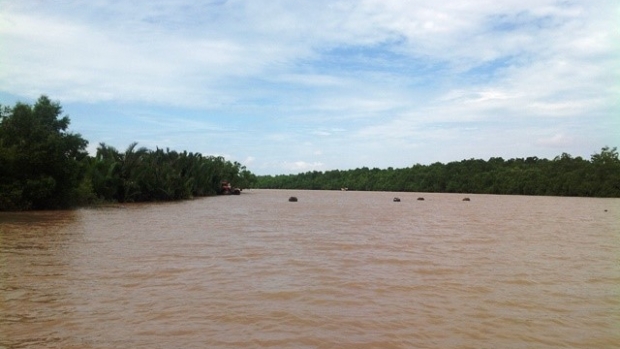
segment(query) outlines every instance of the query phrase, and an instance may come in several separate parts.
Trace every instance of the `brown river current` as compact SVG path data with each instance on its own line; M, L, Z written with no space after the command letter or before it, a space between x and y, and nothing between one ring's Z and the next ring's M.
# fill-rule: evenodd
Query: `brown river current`
M620 348L620 199L469 195L471 202L461 201L467 195L371 192L250 190L239 196L211 197L176 203L138 204L60 212L0 213L0 348L473 348ZM299 202L288 202L289 196L297 196Z

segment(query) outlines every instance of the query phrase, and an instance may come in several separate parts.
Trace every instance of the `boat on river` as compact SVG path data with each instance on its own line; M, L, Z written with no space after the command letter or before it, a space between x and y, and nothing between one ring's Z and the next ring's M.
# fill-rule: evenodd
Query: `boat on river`
M227 181L222 181L221 184L220 189L218 194L221 195L240 195L241 191L241 189L236 187L232 187L230 183Z

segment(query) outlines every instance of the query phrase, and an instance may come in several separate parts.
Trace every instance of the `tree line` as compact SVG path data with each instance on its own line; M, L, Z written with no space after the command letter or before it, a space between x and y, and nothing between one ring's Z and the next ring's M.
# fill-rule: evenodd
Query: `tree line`
M534 157L510 159L495 157L488 160L472 159L444 164L437 162L430 165L420 165L399 169L358 168L353 170L313 171L299 174L268 176L256 176L239 163L228 161L222 157L207 156L197 153L158 148L150 150L132 143L123 152L101 142L93 157L86 152L88 142L79 134L68 131L70 120L68 116L62 116L62 106L42 95L33 106L19 102L12 107L0 105L0 210L58 209L104 202L128 202L180 200L216 194L221 190L222 181L229 181L234 187L247 188L337 190L344 188L355 190L540 195L607 197L620 197L620 161L616 147L604 147L588 160L564 153L551 160Z
M593 154L589 160L563 153L551 160L536 157L518 158L506 160L500 157L493 157L487 161L480 159L471 159L452 162L445 164L437 162L430 165L417 164L408 168L396 169L392 168L384 169L363 167L351 170L314 171L291 175L257 176L256 188L288 189L339 190L346 187L350 190L375 191L432 192L461 193L568 196L601 197L620 197L620 162L617 149L605 146L598 154Z
M210 156L185 151L179 152L167 148L151 150L132 143L123 152L103 143L99 144L95 156L90 156L86 150L88 143L80 134L68 131L70 120L68 116L62 116L62 106L57 102L53 102L46 96L41 96L34 105L17 102L14 107L0 106L0 210L59 209L104 202L128 202L181 200L196 197L217 194L224 180L237 187L248 188L257 178L240 163L228 161L222 157Z

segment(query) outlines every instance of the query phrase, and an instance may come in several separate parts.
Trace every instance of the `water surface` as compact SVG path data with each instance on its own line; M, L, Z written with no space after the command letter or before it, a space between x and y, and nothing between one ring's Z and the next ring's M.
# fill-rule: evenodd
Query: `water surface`
M175 203L136 204L71 211L0 213L0 348L614 348L620 346L620 199L469 195L471 202L461 201L466 195L444 194L252 190L237 196L213 197ZM288 202L289 196L298 196L299 202Z

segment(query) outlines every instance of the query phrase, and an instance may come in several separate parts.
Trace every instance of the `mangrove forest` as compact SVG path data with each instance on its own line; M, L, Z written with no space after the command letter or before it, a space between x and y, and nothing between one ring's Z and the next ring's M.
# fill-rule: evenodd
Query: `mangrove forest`
M68 116L62 116L62 106L57 102L53 102L46 96L41 96L34 105L17 102L13 107L0 106L0 211L43 209L59 209L110 202L172 201L217 194L223 181L240 188L248 188L257 178L240 163L228 161L222 157L204 156L199 153L159 149L151 150L131 143L124 152L100 142L95 156L90 156L86 150L88 143L80 134L68 131L70 120Z
M222 183L239 188L338 190L425 192L531 195L607 197L620 197L620 161L616 147L604 147L588 159L563 153L553 159L533 157L510 159L494 157L487 160L471 159L447 163L419 164L399 169L360 168L349 170L314 171L297 174L256 176L239 163L230 161L218 156L205 156L199 153L158 148L151 150L132 143L123 152L101 142L93 156L86 151L88 143L81 135L68 130L70 118L62 115L62 106L42 95L33 106L19 102L12 106L0 106L0 211L67 208L101 203L185 200L190 198L218 194L222 189Z
M493 157L488 160L472 159L452 162L445 164L437 162L429 165L416 164L408 168L396 169L392 168L384 169L364 167L345 171L335 170L322 172L314 171L297 174L270 176L258 176L256 184L257 188L280 189L349 190L372 191L424 192L525 195L611 197L620 197L620 162L617 149L605 146L599 153L591 155L589 160L564 153L551 160L536 157L518 158L506 160L500 157Z

